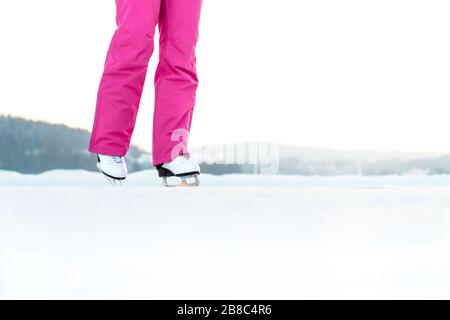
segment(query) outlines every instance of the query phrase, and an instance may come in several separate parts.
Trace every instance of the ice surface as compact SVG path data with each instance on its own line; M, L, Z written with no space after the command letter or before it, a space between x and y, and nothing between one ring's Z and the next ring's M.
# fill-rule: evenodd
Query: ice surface
M201 188L158 189L160 183L152 170L131 174L124 188L111 188L100 174L81 171L53 171L34 176L2 171L0 178L0 298L64 298L249 299L356 298L450 298L450 176L328 177L268 176L233 175L218 177L203 175Z

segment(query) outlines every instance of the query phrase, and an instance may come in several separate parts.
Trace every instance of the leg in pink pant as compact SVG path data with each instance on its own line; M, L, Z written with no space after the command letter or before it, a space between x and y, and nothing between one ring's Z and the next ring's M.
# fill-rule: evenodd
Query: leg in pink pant
M96 113L89 151L101 154L123 156L127 153L134 127L147 70L147 66L153 51L153 40L155 27L159 23L160 37L160 59L155 78L155 101L153 143L153 165L170 161L176 153L187 154L187 140L192 118L198 81L195 66L195 48L198 37L198 25L202 0L116 0L118 28L115 33L107 56L104 73L99 88Z

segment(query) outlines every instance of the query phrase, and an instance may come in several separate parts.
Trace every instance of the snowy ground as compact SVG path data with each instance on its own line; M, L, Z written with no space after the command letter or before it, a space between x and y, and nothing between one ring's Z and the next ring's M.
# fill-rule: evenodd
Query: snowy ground
M233 175L221 177L202 175L202 187L195 189L158 189L159 182L152 171L132 174L124 188L110 188L99 174L80 171L55 171L33 176L0 171L0 298L97 298L212 299L393 298L450 298L450 176L369 177L272 177Z

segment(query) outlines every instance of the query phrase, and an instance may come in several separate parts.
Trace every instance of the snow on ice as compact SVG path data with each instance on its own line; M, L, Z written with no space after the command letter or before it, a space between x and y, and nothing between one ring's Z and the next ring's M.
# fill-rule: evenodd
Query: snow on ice
M152 170L131 174L123 188L111 188L100 174L82 171L52 171L39 175L23 175L11 172L0 172L0 298L128 298L169 299L301 299L328 298L332 299L363 298L450 298L450 176L324 177L226 175L220 177L201 175L201 188L158 188L160 182Z

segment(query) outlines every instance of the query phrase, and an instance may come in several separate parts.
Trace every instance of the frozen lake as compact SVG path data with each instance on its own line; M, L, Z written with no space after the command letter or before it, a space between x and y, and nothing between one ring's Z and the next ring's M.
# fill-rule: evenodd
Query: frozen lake
M0 298L123 298L174 299L329 299L450 298L450 176L325 177L300 177L231 175L219 177L201 175L201 188L169 189L159 188L159 182L153 170L132 174L123 188L111 188L99 174L82 171L54 171L34 176L0 171Z

